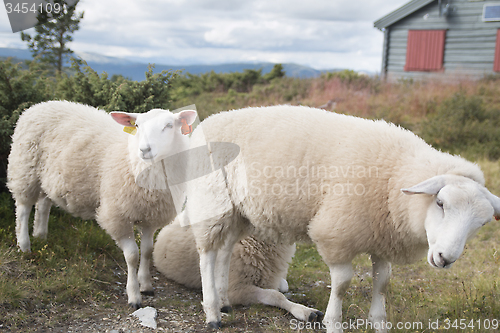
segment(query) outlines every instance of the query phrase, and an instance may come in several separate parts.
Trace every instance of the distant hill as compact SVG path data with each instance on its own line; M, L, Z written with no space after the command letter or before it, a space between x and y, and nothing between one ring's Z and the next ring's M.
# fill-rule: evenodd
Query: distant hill
M110 76L115 75L122 75L133 80L140 81L144 79L148 64L136 62L121 58L104 56L99 54L84 52L75 52L75 54L87 62L89 66L99 73L106 72ZM263 74L268 73L273 68L274 63L261 62L263 63L237 63L210 65L185 65L187 66L155 64L155 73L165 70L181 70L185 73L198 74L206 73L212 71L218 73L241 72L247 69L251 69L255 70L262 69ZM323 71L317 70L309 67L291 63L282 64L286 75L290 77L309 78L319 76ZM26 49L0 48L0 58L12 57L18 59L32 59L30 51ZM333 69L327 71L338 71L342 69Z

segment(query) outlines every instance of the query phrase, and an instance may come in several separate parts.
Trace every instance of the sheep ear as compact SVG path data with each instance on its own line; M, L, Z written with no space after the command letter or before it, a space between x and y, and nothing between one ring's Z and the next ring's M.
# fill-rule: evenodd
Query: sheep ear
M441 175L442 176L435 176L420 183L410 188L404 189L400 189L403 193L408 195L417 194L423 194L436 195L446 184L445 177Z
M485 187L486 195L486 196L488 200L491 204L494 209L494 217L496 220L500 220L500 198L490 192Z
M176 115L178 118L180 120L184 119L187 124L188 125L192 125L196 119L197 113L197 111L193 110L184 110L176 114Z
M120 124L127 127L132 126L136 126L135 123L136 117L137 119L138 114L132 113L121 112L117 111L114 111L110 113L110 114L115 121Z

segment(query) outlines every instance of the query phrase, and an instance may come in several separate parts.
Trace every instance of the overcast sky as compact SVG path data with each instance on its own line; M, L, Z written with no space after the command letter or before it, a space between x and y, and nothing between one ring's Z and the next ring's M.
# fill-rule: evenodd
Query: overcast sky
M410 0L148 0L144 1L130 0L81 0L76 10L85 12L83 21L70 46L74 51L92 52L146 62L177 65L200 64L213 64L256 61L303 64L318 69L345 68L380 72L382 49L383 33L373 27L373 22L408 2ZM12 34L5 8L0 9L0 47L26 48L26 44L20 40L20 33ZM33 33L34 29L29 29L27 33Z

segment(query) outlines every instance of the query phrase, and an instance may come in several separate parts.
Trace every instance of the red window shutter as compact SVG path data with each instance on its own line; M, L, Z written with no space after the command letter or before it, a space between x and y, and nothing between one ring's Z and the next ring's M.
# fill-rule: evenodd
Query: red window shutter
M409 30L408 35L406 58L405 71L439 71L443 69L443 65L444 49L446 30Z
M495 53L494 66L493 70L497 72L500 72L500 29L498 29L497 32L496 44Z

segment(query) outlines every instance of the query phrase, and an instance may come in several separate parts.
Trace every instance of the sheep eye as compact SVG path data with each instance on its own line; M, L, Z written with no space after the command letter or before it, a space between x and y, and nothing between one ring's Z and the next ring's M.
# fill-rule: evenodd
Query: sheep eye
M439 199L438 200L437 198L436 203L440 208L443 208L443 202Z
M173 128L173 124L172 123L168 123L165 127L166 128Z

